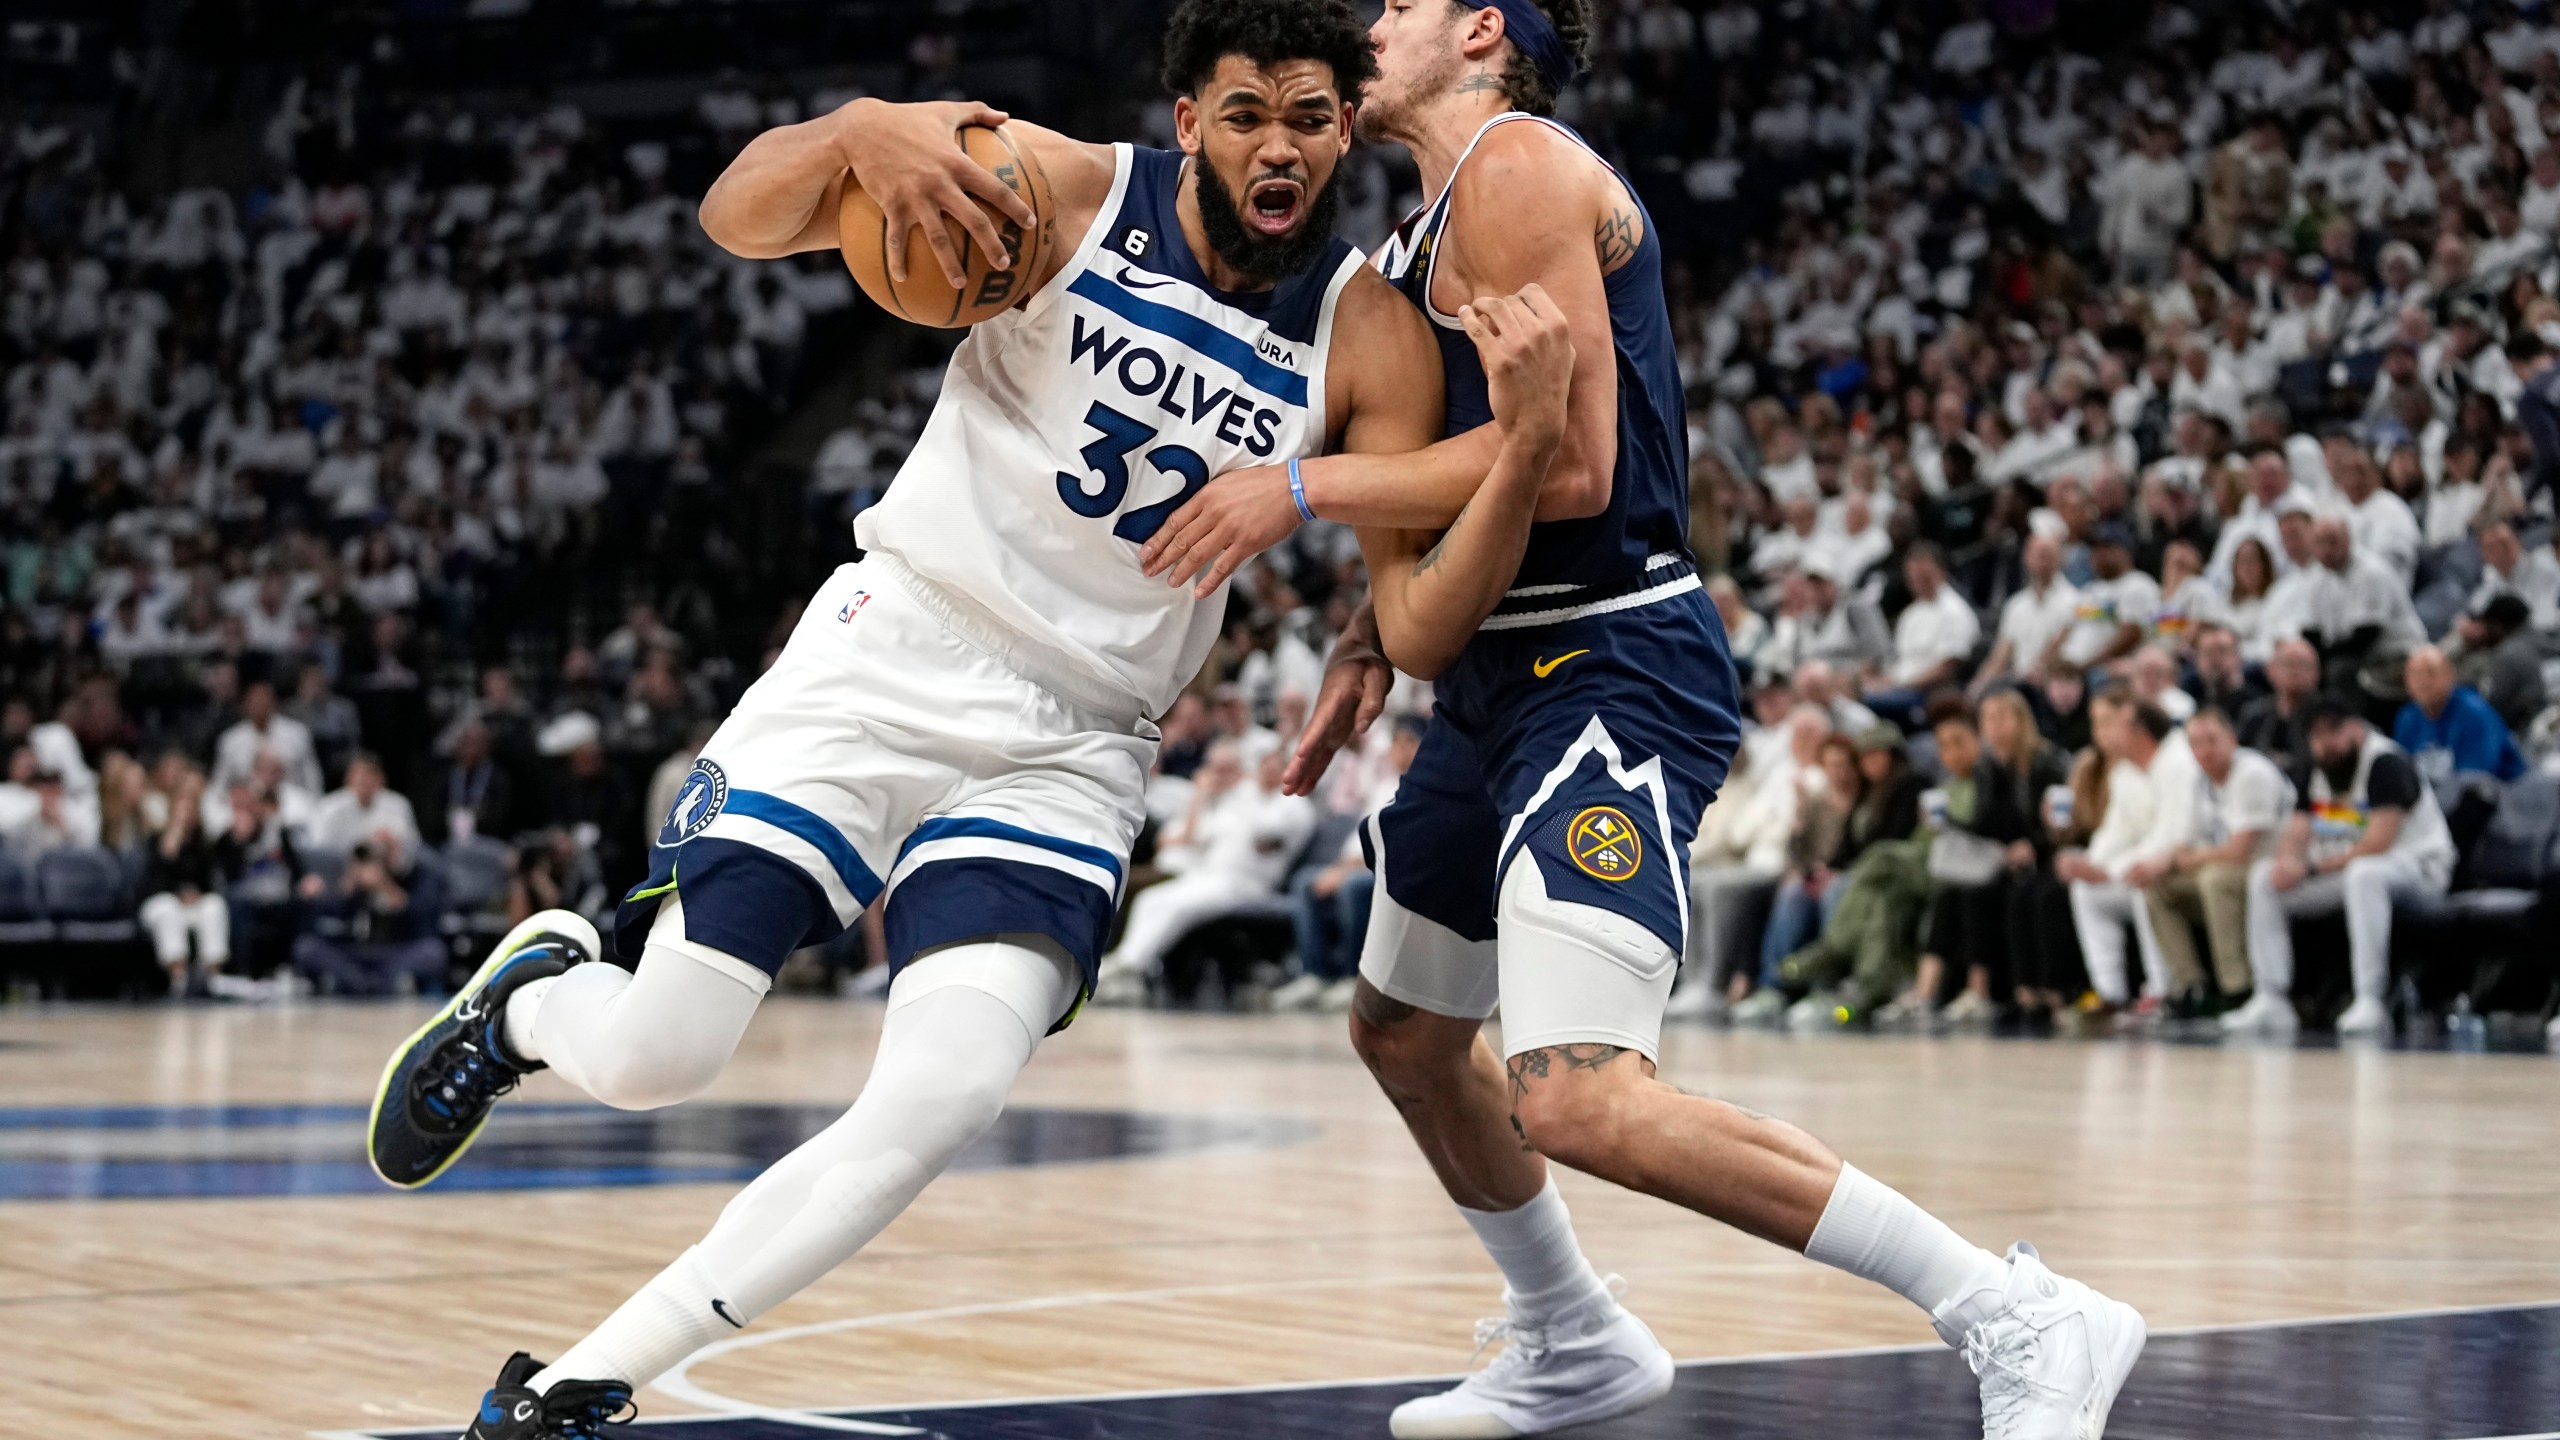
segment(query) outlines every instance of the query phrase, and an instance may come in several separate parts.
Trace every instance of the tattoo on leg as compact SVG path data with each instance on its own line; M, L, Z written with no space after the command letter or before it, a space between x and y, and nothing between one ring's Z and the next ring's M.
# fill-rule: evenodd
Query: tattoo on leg
M1566 1070L1599 1070L1629 1051L1625 1047L1595 1043L1575 1043L1534 1049L1511 1057L1506 1066L1514 1100L1526 1093L1530 1079L1548 1079L1558 1058Z
M1536 1153L1536 1148L1529 1140L1517 1114L1513 1113L1509 1117L1510 1124L1520 1142L1520 1150L1524 1153Z

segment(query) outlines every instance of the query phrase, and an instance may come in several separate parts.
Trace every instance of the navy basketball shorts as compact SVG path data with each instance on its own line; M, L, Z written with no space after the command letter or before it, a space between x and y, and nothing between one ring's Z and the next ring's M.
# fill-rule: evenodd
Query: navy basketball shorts
M682 924L681 937L774 974L793 950L835 937L885 893L885 930L893 969L928 948L1000 934L1040 934L1054 940L1080 965L1088 994L1126 876L1126 858L1143 819L1143 789L1158 743L1151 724L1093 713L1022 676L952 632L900 578L872 561L841 567L811 600L774 666L750 688L708 743L654 839L650 877L625 898L615 923L617 952L637 959L662 913Z
M1686 946L1688 847L1740 741L1738 687L1714 609L1693 590L1648 605L1517 630L1487 629L1437 683L1435 711L1416 758L1393 799L1363 826L1363 845L1379 878L1360 973L1385 996L1446 1016L1481 1019L1502 1008L1505 1056L1560 1044L1601 1042L1656 1056L1663 1008Z

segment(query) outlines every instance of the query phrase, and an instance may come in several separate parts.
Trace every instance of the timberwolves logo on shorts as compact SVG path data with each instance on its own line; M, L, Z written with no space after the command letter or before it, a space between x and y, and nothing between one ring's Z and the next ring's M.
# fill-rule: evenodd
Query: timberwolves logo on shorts
M725 773L715 761L705 758L697 761L685 781L655 841L660 848L675 846L701 833L724 807L729 788Z
M1636 875L1642 863L1642 841L1636 828L1623 812L1610 806L1594 806L1580 812L1567 829L1567 847L1571 860L1583 873L1604 881L1622 882Z

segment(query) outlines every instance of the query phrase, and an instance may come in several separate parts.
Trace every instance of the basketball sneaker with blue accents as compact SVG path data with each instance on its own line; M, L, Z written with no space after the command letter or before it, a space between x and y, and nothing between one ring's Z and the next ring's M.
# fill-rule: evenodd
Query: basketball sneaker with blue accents
M2144 1346L2148 1334L2142 1316L2131 1307L2047 1269L2033 1246L2022 1242L2007 1252L2010 1269L2005 1287L1949 1302L1932 1317L1941 1337L1958 1348L1978 1378L1985 1440L2100 1440L2114 1401Z
M623 1382L565 1380L554 1384L547 1393L533 1391L529 1383L544 1366L522 1351L510 1357L461 1440L596 1440L606 1424L624 1425L633 1409L631 1387Z
M542 1065L512 1055L503 1043L503 1012L507 998L522 986L603 954L594 926L573 912L549 909L515 926L449 1003L398 1047L385 1067L369 1118L368 1149L373 1168L389 1185L412 1189L431 1182L460 1157L481 1130L495 1101Z
M1605 1292L1560 1315L1532 1325L1515 1315L1478 1324L1478 1349L1506 1338L1510 1343L1485 1367L1452 1389L1406 1402L1391 1413L1390 1432L1398 1440L1489 1440L1538 1434L1626 1414L1658 1401L1674 1384L1674 1361L1648 1328L1618 1302L1625 1281L1610 1275Z

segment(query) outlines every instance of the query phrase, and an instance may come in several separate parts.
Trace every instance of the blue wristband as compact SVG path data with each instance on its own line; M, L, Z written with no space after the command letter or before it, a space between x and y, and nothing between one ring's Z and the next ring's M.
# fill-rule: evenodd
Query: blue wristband
M1286 465L1291 496L1303 521L1313 521L1318 518L1312 510L1306 497L1299 459L1293 458Z

